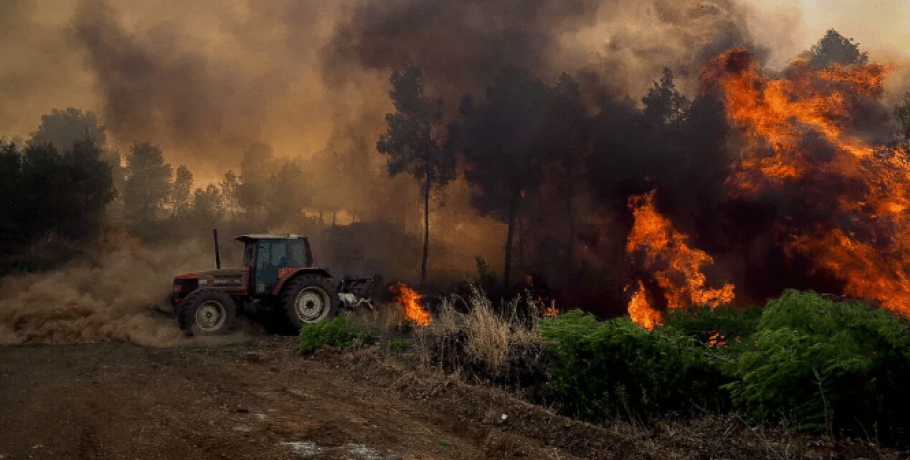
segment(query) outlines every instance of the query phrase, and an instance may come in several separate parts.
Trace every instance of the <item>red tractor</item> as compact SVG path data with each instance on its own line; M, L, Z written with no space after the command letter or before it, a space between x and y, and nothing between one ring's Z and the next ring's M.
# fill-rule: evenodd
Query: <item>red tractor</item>
M381 281L381 277L361 278L346 277L336 283L328 269L315 267L309 242L306 237L288 234L253 234L236 237L245 244L242 267L221 269L217 238L215 232L216 269L180 274L174 278L173 293L169 296L170 312L176 316L179 326L189 335L199 334L208 335L229 333L239 314L253 314L266 311L278 312L295 331L307 323L316 323L337 315L342 305L351 307L365 304L371 308L375 288Z

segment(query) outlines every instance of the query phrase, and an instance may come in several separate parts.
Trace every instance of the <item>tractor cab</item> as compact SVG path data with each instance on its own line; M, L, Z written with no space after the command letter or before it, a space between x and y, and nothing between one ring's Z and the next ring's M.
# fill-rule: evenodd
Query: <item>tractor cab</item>
M243 235L236 238L245 244L243 267L249 272L249 295L262 295L272 293L277 283L288 275L302 268L309 268L313 266L313 259L311 249L307 238L295 235Z

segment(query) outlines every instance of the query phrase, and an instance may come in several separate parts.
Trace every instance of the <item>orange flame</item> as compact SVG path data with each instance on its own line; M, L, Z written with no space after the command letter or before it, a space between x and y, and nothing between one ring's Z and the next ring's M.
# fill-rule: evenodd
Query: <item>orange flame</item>
M750 195L787 180L809 177L816 160L810 157L811 152L801 146L811 132L846 155L836 158L828 166L843 174L850 174L858 161L871 158L876 150L841 127L852 119L850 108L857 98L879 96L889 69L879 65L856 66L815 69L802 62L795 62L782 78L773 79L759 73L758 66L747 50L737 48L723 54L707 66L704 75L705 82L720 88L728 119L743 132L751 143L746 146L746 156L734 165L734 173L728 181L732 195Z
M559 312L554 303L550 303L552 304L548 306L541 306L541 315L545 318L554 318L558 316Z
M721 289L710 289L706 287L707 279L702 269L714 263L713 258L703 251L691 248L687 244L688 236L675 229L670 221L656 210L653 202L655 191L644 195L632 197L628 203L634 214L634 224L627 241L626 249L628 253L641 255L643 268L647 270L660 288L669 308L685 308L690 305L708 305L713 307L732 302L734 298L734 284L725 284ZM630 303L628 308L633 320L642 327L652 330L660 316L648 300L643 284L639 279L639 286Z
M727 346L726 339L726 335L722 334L718 332L713 332L710 336L708 342L708 348L722 348Z
M419 304L423 296L400 282L389 289L398 304L402 307L402 311L406 318L410 320L419 326L427 326L431 319L430 314Z
M822 269L844 282L844 293L855 297L875 299L888 309L910 315L910 167L905 155L882 146L873 145L849 129L855 109L880 97L890 68L875 64L816 69L798 61L778 79L761 74L750 53L743 49L733 49L720 56L707 66L704 73L706 88L715 87L719 89L728 119L747 139L741 160L736 161L726 185L731 196L748 197L798 181L799 186L817 201L835 215L826 222L813 223L814 227L793 231L780 224L787 250L810 256L818 269ZM806 145L814 137L824 142L827 147L823 160ZM820 181L832 179L849 185L832 189Z
M651 330L658 325L661 318L661 313L652 307L648 301L646 292L643 284L639 279L638 284L638 288L631 299L628 306L628 311L633 322L646 329Z

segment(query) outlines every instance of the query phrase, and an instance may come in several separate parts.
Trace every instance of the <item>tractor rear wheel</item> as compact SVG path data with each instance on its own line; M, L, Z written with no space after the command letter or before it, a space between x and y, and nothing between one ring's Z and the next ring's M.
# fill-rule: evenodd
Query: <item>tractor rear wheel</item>
M288 320L292 326L298 330L304 325L315 323L337 316L339 309L339 299L335 288L328 278L318 275L302 275L290 281L283 291L281 299Z
M187 335L217 335L224 334L230 331L236 319L237 309L235 302L226 292L214 289L199 289L189 294L180 307L180 321L182 326L186 328Z

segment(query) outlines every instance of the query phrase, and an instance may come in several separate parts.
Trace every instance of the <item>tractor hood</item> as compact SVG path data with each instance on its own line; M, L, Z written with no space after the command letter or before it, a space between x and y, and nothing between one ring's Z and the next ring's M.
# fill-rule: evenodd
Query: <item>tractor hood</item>
M224 269L213 269L184 273L176 276L174 280L199 280L198 285L200 287L208 286L209 287L239 287L243 285L243 279L246 272L245 268L226 268Z

